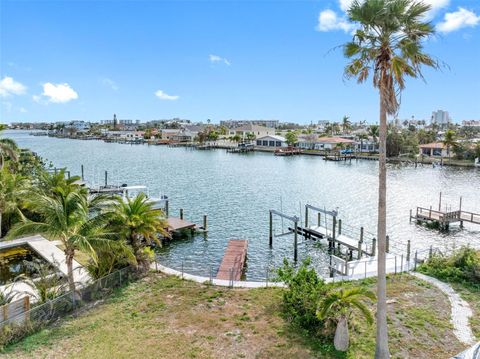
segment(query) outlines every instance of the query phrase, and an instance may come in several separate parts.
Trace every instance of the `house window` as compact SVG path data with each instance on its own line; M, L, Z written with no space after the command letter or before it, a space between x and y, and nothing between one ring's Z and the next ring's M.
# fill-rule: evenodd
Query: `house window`
M264 140L263 142L263 146L268 146L268 141Z
M275 141L269 141L269 146L274 147L275 145Z
M262 145L262 141L258 140L257 139L256 143L259 147L260 146Z
M280 141L276 141L276 146L279 147L281 146L281 142Z
M433 156L441 156L442 154L442 150L437 148L436 148L434 149L433 150Z

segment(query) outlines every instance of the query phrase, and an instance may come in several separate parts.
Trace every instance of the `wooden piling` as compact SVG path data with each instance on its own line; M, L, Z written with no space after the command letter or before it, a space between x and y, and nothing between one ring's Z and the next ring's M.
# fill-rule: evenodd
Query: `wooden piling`
M105 171L105 181L104 179L105 183L105 187L107 187L108 183L108 171Z
M183 208L180 208L180 219L183 220L184 216Z
M406 259L408 263L410 260L411 244L411 240L408 240L407 243L407 254Z
M333 216L333 227L332 234L332 238L335 242L336 235L336 218L337 217ZM334 247L335 245L335 244L334 242Z
M318 213L317 220L318 224L316 225L320 226L321 224L321 213Z
M298 223L296 220L294 223L294 260L296 263L297 259L297 239L298 235L297 233L298 227Z
M169 203L168 198L165 203L165 215L167 219L169 216Z
M308 206L306 206L305 209L305 228L308 228Z
M84 166L82 163L81 168L81 178L83 182L84 180Z
M273 243L273 219L272 212L269 212L269 246L272 247Z
M372 241L372 243L371 256L374 257L376 253L376 238L373 238Z
M340 218L338 221L338 234L341 235L342 229L342 221Z
M388 234L386 237L386 247L385 249L386 253L389 253L390 245L390 239Z
M203 228L206 232L208 224L208 219L206 213L203 217Z

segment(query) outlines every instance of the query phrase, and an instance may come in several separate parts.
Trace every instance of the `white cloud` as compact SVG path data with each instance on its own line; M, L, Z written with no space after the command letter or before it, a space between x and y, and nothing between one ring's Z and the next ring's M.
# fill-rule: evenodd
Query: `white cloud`
M55 84L48 82L43 85L43 92L40 97L40 95L36 95L32 96L33 100L41 104L44 98L46 98L46 102L55 103L64 103L68 102L72 100L78 99L78 95L76 91L67 83Z
M112 90L117 91L119 88L115 81L109 78L102 78L101 80L102 84L111 88Z
M320 12L318 19L318 24L316 28L317 31L321 31L323 32L335 30L342 30L346 32L351 32L354 28L354 24L350 23L344 16L340 17L332 10L328 9Z
M440 32L446 33L458 30L465 27L474 27L480 23L480 16L477 16L474 12L461 7L460 6L456 12L445 13L443 21L437 24L437 30Z
M158 90L155 92L155 96L162 100L175 100L179 99L179 96L175 95L169 95L163 91L162 90Z
M10 95L21 95L25 93L26 91L26 86L25 86L19 82L15 81L12 77L5 76L0 82L0 97L6 97Z
M210 54L209 57L209 61L212 63L223 63L229 66L231 65L230 61L225 58L221 57L217 55Z

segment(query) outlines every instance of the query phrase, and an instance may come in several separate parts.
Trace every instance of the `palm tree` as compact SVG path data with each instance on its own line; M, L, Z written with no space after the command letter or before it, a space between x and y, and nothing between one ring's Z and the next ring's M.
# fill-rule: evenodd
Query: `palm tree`
M452 147L454 147L453 148L457 146L456 136L456 132L453 130L447 130L445 133L443 143L446 146L447 150L447 154L450 160L450 151Z
M290 131L290 130L286 133L285 138L288 145L293 147L298 141L298 137L296 131Z
M7 237L11 238L22 235L41 234L54 240L60 240L64 249L69 287L72 295L75 291L75 282L73 274L73 261L76 251L80 250L96 260L96 248L110 249L114 243L112 234L107 232L106 226L108 217L100 212L105 204L105 197L88 198L86 190L74 184L55 188L53 192L48 194L40 192L34 192L29 195L28 207L41 217L40 221L32 221L23 217L23 221L13 226Z
M167 230L168 224L165 218L162 210L154 208L154 203L150 201L144 193L141 193L132 199L129 198L125 199L118 197L111 213L111 224L114 230L120 235L120 239L124 239L131 246L134 255L139 266L144 269L148 269L149 260L146 256L144 249L146 245L150 245L154 243L161 245L161 241L159 239L159 235L165 237L170 237Z
M349 338L348 321L352 313L353 309L358 309L365 318L368 324L373 323L373 316L364 301L366 299L375 300L376 298L375 293L363 287L356 287L347 289L333 290L331 291L320 301L317 312L317 316L321 321L330 318L335 318L337 321L337 325L335 333L334 342L335 349L341 351L347 351L349 344Z
M342 128L344 133L348 133L348 132L351 128L351 122L349 120L349 116L345 115L342 120Z
M4 166L6 157L10 158L13 161L18 161L18 148L15 142L12 140L8 138L0 138L0 168L1 170ZM0 134L6 128L4 124L0 124Z
M30 182L24 177L18 174L11 173L5 168L0 169L0 239L2 236L2 225L4 217L8 219L6 224L7 230L11 223L11 219L16 215L21 215L20 209L22 205L22 200L27 191Z
M373 76L373 87L379 90L380 104L380 121L379 136L380 140L379 161L378 238L377 332L375 358L389 358L389 351L388 346L386 292L386 256L385 252L386 242L386 157L387 115L394 115L398 112L399 104L398 96L405 86L405 77L423 77L421 71L422 66L438 67L437 62L424 52L422 42L434 34L434 29L431 23L423 21L431 6L412 0L368 0L364 1L354 0L348 11L349 20L359 25L351 41L344 45L344 55L352 61L345 67L345 77L350 78L356 78L359 83L366 82L371 72Z

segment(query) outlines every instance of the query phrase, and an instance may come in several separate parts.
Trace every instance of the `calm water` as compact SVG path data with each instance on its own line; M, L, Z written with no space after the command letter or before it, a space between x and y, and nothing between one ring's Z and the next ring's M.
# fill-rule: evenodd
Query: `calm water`
M224 150L198 151L189 149L158 146L113 144L100 141L83 141L30 136L25 132L14 131L6 133L23 147L28 147L58 167L67 167L75 174L80 174L80 164L84 165L87 182L100 184L103 180L103 171L108 170L111 183L146 184L151 195L167 194L170 198L170 214L178 215L178 208L184 208L185 218L200 224L204 213L209 215L209 232L207 237L199 236L189 240L177 241L164 248L158 255L164 264L180 269L184 261L184 269L189 272L208 275L210 268L217 269L228 240L234 238L249 239L247 279L264 279L267 266L279 266L284 257L293 258L293 239L291 235L274 238L273 251L268 247L268 209L280 209L289 214L304 217L303 206L307 203L329 209L337 208L344 224L359 230L360 226L371 232L376 232L377 171L378 163L374 161L353 161L349 163L327 162L318 157L303 156L291 157L277 157L267 153L227 154ZM438 207L439 191L443 192L443 206L458 207L459 197L463 197L463 209L480 213L480 169L418 167L390 165L388 175L388 232L398 248L410 238L413 248L427 248L432 244L439 246L457 246L463 243L480 244L480 226L466 225L464 230L452 229L448 235L409 223L409 211L418 205ZM327 258L323 250L300 237L299 257L312 256L320 272L324 269ZM282 221L276 219L274 228L278 235L282 232ZM283 227L285 231L289 223L285 220Z

